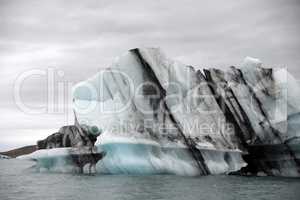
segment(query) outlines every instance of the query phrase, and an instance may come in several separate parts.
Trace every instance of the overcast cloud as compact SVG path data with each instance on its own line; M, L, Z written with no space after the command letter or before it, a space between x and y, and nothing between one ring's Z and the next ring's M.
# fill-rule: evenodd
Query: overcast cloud
M169 57L173 58L196 67L227 67L231 65L239 65L245 56L250 56L260 58L266 66L287 67L296 78L300 78L300 27L299 23L300 15L300 1L294 0L256 0L238 1L234 0L218 1L213 0L207 1L198 0L192 1L143 1L139 0L131 1L102 0L88 1L72 1L62 0L34 1L0 0L0 88L0 107L1 111L0 120L0 151L13 147L34 143L38 138L42 138L52 132L46 132L72 122L71 115L64 113L33 115L26 114L19 110L14 102L13 93L14 82L22 72L32 69L45 69L53 67L64 72L63 76L58 76L56 81L74 83L85 79L94 74L100 69L108 66L114 58L129 49L141 46L148 46L161 47ZM35 107L46 105L46 79L38 76L25 81L22 90L22 97L27 105ZM68 105L70 100L66 100L62 105Z

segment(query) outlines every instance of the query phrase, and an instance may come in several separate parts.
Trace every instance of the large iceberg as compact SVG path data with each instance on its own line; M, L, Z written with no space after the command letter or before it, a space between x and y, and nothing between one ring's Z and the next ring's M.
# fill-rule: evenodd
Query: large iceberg
M127 173L131 174L168 173L186 175L199 175L228 173L236 171L257 173L261 171L269 175L299 176L299 122L300 96L299 86L295 79L284 69L275 69L263 68L259 60L247 57L240 68L232 67L226 71L215 69L196 70L192 67L169 59L158 48L141 48L130 50L120 57L108 68L98 73L89 79L76 85L73 90L74 108L81 125L95 126L104 131L98 138L97 145L107 153L97 166L99 172L108 173Z
M300 88L296 80L283 68L264 68L258 59L247 57L239 68L231 66L227 71L213 68L197 70L191 66L183 64L167 58L161 50L156 48L140 48L130 50L121 56L108 68L99 72L87 80L79 83L73 88L73 98L76 126L72 134L78 135L74 140L76 144L84 144L85 138L95 138L88 134L91 127L100 134L95 144L98 152L105 152L105 156L96 164L97 172L112 174L153 174L162 173L184 175L199 175L235 173L242 174L263 174L281 176L300 176L300 124ZM38 160L44 159L49 160L45 152L50 150L39 150L28 157ZM46 146L58 136L62 137L71 135L65 131L60 131L44 141ZM67 150L63 155L69 158ZM61 141L58 146L68 143Z

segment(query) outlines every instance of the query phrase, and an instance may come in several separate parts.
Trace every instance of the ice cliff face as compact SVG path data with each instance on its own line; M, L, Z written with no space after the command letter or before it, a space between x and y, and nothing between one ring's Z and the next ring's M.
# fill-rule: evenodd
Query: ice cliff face
M299 127L300 92L298 84L288 73L285 69L271 69L263 68L259 60L247 58L240 68L232 67L226 71L214 69L196 70L192 67L169 59L158 49L152 48L132 49L120 57L107 69L100 72L91 78L76 85L73 90L74 108L80 124L91 127L96 127L104 132L98 137L98 146L105 150L107 154L98 165L98 171L106 173L172 173L186 175L229 173L243 168L242 173L262 171L270 175L299 176Z
M237 136L240 140L247 151L248 155L244 157L248 164L247 170L254 172L262 171L270 175L299 176L299 132L296 127L299 125L299 86L295 79L284 69L274 69L261 67L261 63L257 60L246 58L241 68L231 67L228 71L224 72L214 69L205 70L207 80L212 83L214 92L219 96L219 100L224 106L227 113L232 116L239 129Z

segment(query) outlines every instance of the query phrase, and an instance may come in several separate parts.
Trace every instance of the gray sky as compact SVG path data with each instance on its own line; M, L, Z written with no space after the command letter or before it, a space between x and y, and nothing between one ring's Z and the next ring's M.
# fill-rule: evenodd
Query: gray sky
M0 87L0 107L1 111L0 120L0 151L28 144L33 144L36 140L44 137L57 129L61 126L72 122L72 115L66 113L30 114L22 112L15 104L13 91L15 81L23 72L33 69L47 70L50 66L64 73L56 76L56 83L78 82L92 76L100 69L109 65L116 56L131 48L142 46L161 47L169 57L197 67L226 67L232 65L237 65L247 56L260 58L266 66L287 67L296 77L300 79L300 27L299 23L300 15L300 1L294 0L252 0L238 1L234 0L218 1L213 0L207 1L198 0L192 1L144 1L140 0L130 1L103 0L85 1L50 0L46 1L20 0L0 0ZM24 81L21 92L21 96L27 106L36 107L46 105L47 101L46 81L44 76L32 76ZM61 106L68 105L69 101L59 102L56 99L55 104Z

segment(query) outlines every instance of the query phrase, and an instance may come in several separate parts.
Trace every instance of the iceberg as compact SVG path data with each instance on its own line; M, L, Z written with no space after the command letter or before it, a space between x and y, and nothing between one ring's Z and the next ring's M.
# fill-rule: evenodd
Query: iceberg
M170 59L158 48L140 48L130 50L116 59L108 68L99 72L92 77L75 85L72 92L75 117L75 128L70 128L74 133L67 133L64 129L41 143L45 148L27 156L38 160L51 157L45 152L64 151L62 160L67 160L70 156L69 150L63 150L68 143L64 141L56 142L56 137L64 138L68 135L76 134L73 147L79 144L93 148L94 144L97 152L105 152L105 156L96 164L97 173L116 174L173 174L194 176L198 175L238 173L243 175L248 174L265 174L275 176L299 176L300 144L299 122L300 104L300 88L296 80L283 68L265 68L260 60L248 57L244 61L240 67L230 67L227 71L213 68L197 70L193 67ZM49 145L55 149L48 150ZM93 135L92 130L98 134ZM91 142L85 142L91 138Z

